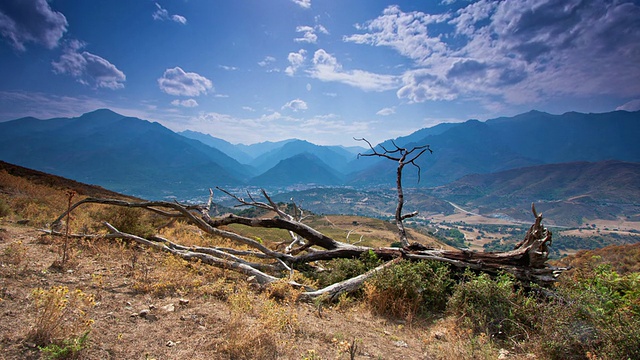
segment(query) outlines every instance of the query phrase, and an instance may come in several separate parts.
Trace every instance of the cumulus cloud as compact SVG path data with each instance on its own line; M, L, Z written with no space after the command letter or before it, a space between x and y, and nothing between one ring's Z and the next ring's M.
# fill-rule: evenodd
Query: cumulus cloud
M514 103L547 99L560 95L580 96L599 95L638 96L640 92L640 72L636 66L640 61L640 5L630 0L615 1L597 0L587 2L579 0L519 0L505 1L479 0L465 3L454 12L431 14L417 11L405 12L398 6L389 6L376 18L356 26L358 33L343 37L344 41L364 45L388 47L414 62L413 67L402 75L402 84L397 92L398 96L413 102L436 100L452 100L462 96L477 98L498 96L504 101Z
M124 88L124 82L127 80L125 74L107 60L97 55L81 50L86 46L83 42L76 40L72 40L67 43L58 61L52 62L53 71L57 74L65 74L71 76L81 83L85 85L101 88L117 89Z
M196 100L192 99L182 100L178 100L176 99L171 102L172 105L177 106L187 107L189 108L196 107L199 105Z
M303 33L302 37L296 38L293 40L296 42L316 43L318 38L316 31L326 35L329 34L328 30L322 25L318 24L313 27L309 26L296 26L296 33Z
M361 70L344 70L336 58L322 49L318 49L314 54L313 61L313 67L307 72L311 77L327 82L337 82L345 84L367 91L385 91L397 88L398 82L397 76L377 74Z
M0 34L16 49L20 51L26 51L25 43L34 43L39 44L49 49L55 48L66 31L68 24L65 16L61 13L53 10L46 0L2 0L0 3Z
M288 108L289 109L293 110L295 112L308 109L308 106L306 102L300 99L295 99L288 102L284 105L282 107L283 110Z
M296 28L296 32L301 33L303 33L303 36L299 38L295 38L294 41L297 42L316 43L317 41L317 36L313 27L307 26L299 26Z
M184 25L187 23L187 19L183 16L175 14L169 14L168 10L162 8L159 3L155 3L157 9L152 13L152 17L154 20L163 21L167 20L179 23Z
M290 0L294 3L298 5L303 8L308 9L311 7L311 0Z
M161 90L169 95L180 96L187 96L191 97L198 96L201 94L206 94L208 90L212 89L213 85L211 81L205 77L193 72L186 72L178 66L171 69L166 69L162 77L158 79L158 84Z
M293 76L298 69L303 65L305 59L306 51L307 50L301 49L297 52L293 52L289 54L287 58L290 64L285 70L285 73L288 75Z

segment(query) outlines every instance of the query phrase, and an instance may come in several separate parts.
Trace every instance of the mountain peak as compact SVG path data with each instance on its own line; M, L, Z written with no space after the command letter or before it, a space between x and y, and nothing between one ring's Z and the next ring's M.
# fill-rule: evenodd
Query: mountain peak
M88 120L93 121L112 121L119 120L125 117L125 116L117 113L109 109L101 108L84 114L78 117L78 119Z

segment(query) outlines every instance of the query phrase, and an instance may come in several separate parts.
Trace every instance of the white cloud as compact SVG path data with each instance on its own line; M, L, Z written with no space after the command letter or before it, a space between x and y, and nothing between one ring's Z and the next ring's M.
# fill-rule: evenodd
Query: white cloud
M635 111L639 111L640 109L640 99L634 99L616 108L616 110Z
M301 48L298 52L294 52L290 53L289 54L287 58L290 64L285 70L285 73L288 75L293 76L297 70L301 67L304 62L306 53L306 50L302 49Z
M224 70L229 71L233 71L238 70L238 68L233 66L219 65L218 66L218 67Z
M289 109L293 110L295 112L308 109L308 106L306 102L300 99L295 99L288 102L284 105L282 107L283 110L288 108Z
M580 97L598 95L613 95L636 98L640 93L640 54L640 4L627 0L616 1L596 0L588 2L577 0L518 0L504 1L478 0L467 4L463 2L457 11L440 14L430 14L417 11L404 12L397 6L390 6L377 18L356 26L360 33L343 37L343 41L390 48L413 61L413 68L402 75L402 85L396 94L413 102L456 99L461 96L480 100L488 104L500 100L509 103L529 103L564 96Z
M0 3L0 35L6 39L14 48L20 51L26 51L25 44L29 42L39 44L49 49L55 48L66 31L68 24L65 16L61 13L53 10L50 6L48 1L44 0L2 0Z
M253 108L249 106L243 106L242 109L246 111L254 112L257 111Z
M73 77L82 84L101 88L117 89L124 88L124 82L127 80L125 74L107 60L101 57L85 51L79 52L86 44L76 40L72 40L67 43L58 61L52 62L53 70L56 74L66 74Z
M196 100L193 99L181 100L176 99L171 102L172 105L177 106L187 107L189 108L196 107L199 105Z
M262 61L258 62L258 65L262 67L265 67L276 61L276 58L272 56L266 56Z
M187 23L187 19L183 16L175 14L169 14L168 10L162 8L159 3L155 3L157 9L152 13L152 17L154 20L163 21L168 20L179 23L184 25Z
M301 33L304 35L300 38L295 38L294 40L295 42L299 42L316 43L317 41L317 36L315 33L315 29L309 26L299 26L296 28L296 32Z
M339 82L345 84L367 91L384 91L397 88L399 79L395 76L377 74L361 70L343 70L342 65L338 63L337 59L321 48L314 53L313 62L313 68L308 71L309 75L314 78L327 82Z
M187 96L192 97L207 93L207 91L213 88L212 82L205 77L193 72L186 72L179 67L177 67L170 69L166 69L162 77L158 79L158 83L161 90L168 94L176 96Z
M290 0L294 3L298 5L303 8L307 9L311 7L311 0Z
M384 116L388 116L394 114L395 114L395 107L390 107L392 108L384 108L380 110L375 114L377 115Z
M306 84L306 89L307 91L311 91L312 89L312 85L309 83Z
M363 25L358 25L358 28L369 31L368 33L345 36L344 41L377 46L387 46L393 48L401 54L414 60L419 63L423 62L434 53L440 53L447 50L446 44L437 36L430 36L427 25L444 22L449 18L449 14L431 15L416 11L407 13L401 11L396 4L385 9L381 16Z

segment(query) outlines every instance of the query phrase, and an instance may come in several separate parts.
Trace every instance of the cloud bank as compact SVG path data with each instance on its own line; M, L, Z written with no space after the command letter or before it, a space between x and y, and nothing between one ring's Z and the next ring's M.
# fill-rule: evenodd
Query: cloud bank
M636 71L640 60L640 6L630 1L614 1L548 0L544 1L516 0L504 1L480 0L463 6L458 11L441 14L430 14L417 11L405 12L397 6L388 6L379 17L355 26L359 33L345 36L343 41L357 44L388 48L413 61L414 67L401 75L401 85L397 90L397 96L410 102L453 100L463 96L470 98L490 98L515 104L547 99L559 95L584 96L602 94L637 96L640 92L640 72Z
M46 0L2 0L0 3L0 34L16 49L20 51L26 51L25 43L33 43L41 45L49 49L55 48L64 34L67 30L68 24L66 18L62 13L52 10L49 4Z

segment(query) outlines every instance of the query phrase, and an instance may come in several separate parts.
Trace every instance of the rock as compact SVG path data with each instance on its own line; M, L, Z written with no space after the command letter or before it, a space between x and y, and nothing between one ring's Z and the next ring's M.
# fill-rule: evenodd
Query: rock
M394 341L393 344L397 347L403 347L408 348L408 344L404 341L400 340L398 341Z
M499 352L498 358L496 359L507 359L509 356L509 351L505 349L500 349Z
M179 301L179 305L182 306L186 306L188 305L190 301L188 299L180 298Z
M149 309L152 310L156 308L156 306L152 304L150 306L149 304Z
M162 307L161 308L163 311L168 312L173 312L175 311L175 307L174 304L169 304Z
M433 333L434 338L438 340L445 340L445 333L442 331L437 331Z
M150 314L150 310L148 309L144 309L140 311L139 310L138 316L144 318L145 318Z
M172 341L168 340L170 341L167 341L166 346L168 347L172 347L176 345L176 343Z

